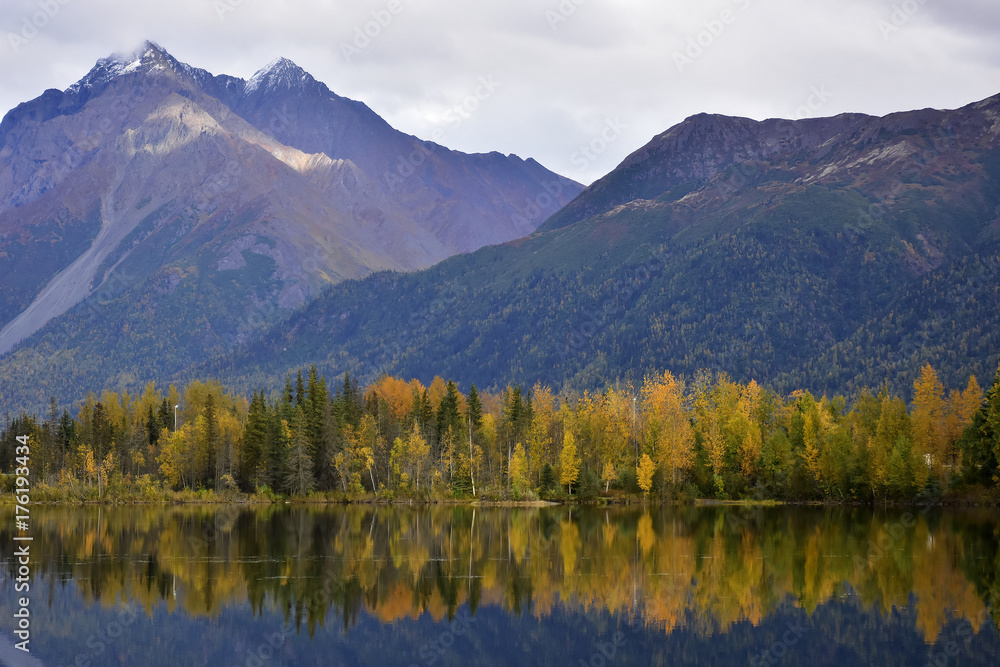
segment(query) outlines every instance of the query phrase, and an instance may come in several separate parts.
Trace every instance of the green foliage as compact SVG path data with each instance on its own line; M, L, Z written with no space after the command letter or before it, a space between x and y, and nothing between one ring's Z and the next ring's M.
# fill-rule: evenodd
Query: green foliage
M958 447L961 454L963 466L963 476L969 483L974 484L988 485L994 482L998 473L998 464L996 455L993 447L994 435L987 421L985 409L981 409L974 415L972 423L964 429L963 433L958 442Z
M556 485L556 478L555 473L551 465L547 461L542 467L540 473L540 482L539 489L541 493L546 493L553 489Z
M591 500L598 497L604 489L600 477L591 468L584 468L580 476L577 498L582 501Z
M292 428L290 445L287 464L286 486L291 494L297 496L306 496L315 488L315 481L313 475L313 461L310 455L306 419L300 406L296 411L295 419Z
M616 482L612 483L612 488L616 488L628 494L636 494L640 492L636 471L631 466L625 466L618 470L618 478Z

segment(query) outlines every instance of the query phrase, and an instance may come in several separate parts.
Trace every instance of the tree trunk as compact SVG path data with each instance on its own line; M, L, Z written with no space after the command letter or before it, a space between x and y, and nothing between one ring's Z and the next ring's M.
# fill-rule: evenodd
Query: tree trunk
M471 425L471 418L468 419L469 429L469 436L470 458L470 476L472 487L474 497L476 494L474 476L474 460L473 447Z

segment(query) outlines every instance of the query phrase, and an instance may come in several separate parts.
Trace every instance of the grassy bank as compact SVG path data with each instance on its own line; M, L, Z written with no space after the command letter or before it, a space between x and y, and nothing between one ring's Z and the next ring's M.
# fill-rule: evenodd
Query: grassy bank
M473 505L500 507L538 507L567 504L574 505L655 505L666 504L703 506L768 507L805 504L826 506L855 505L872 505L862 501L761 499L724 500L686 496L664 498L654 495L645 496L613 490L604 493L570 494L564 489L518 492L505 489L483 488L478 495L455 495L444 489L410 494L397 491L354 494L340 490L310 493L304 496L280 494L265 486L252 493L242 492L233 487L222 489L170 489L145 474L137 479L117 480L107 485L99 485L65 477L56 483L41 482L32 487L29 493L32 504L173 504L190 503L209 504L284 503L307 504L390 504L413 505L436 504ZM952 506L1000 506L1000 489L974 485L955 489L934 500L930 504ZM15 503L15 497L12 476L2 476L3 492L0 496L0 505ZM925 504L919 502L889 499L876 501L875 505L903 505Z

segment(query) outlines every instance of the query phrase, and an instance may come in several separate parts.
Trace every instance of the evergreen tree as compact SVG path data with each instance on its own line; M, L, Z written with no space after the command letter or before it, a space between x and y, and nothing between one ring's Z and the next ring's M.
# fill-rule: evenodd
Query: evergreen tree
M320 463L316 478L317 487L321 490L330 490L338 486L345 487L338 478L337 470L333 463L335 457L344 450L344 436L341 422L338 418L336 401L327 400L324 410L321 442Z
M264 481L275 491L279 492L284 490L284 479L287 468L286 464L287 438L287 420L283 419L283 406L288 406L287 402L283 401L273 406L267 422L266 459L266 473Z
M98 402L93 406L91 433L92 440L91 445L96 461L103 461L107 453L111 450L114 439L114 429L112 424L108 419L107 412L102 402Z
M215 399L213 393L208 393L205 400L205 404L202 414L202 440L201 445L202 453L201 458L204 462L202 473L207 480L216 480L219 476L219 456L220 434L219 421L216 412Z
M985 403L983 407L985 420L985 425L988 430L989 435L992 435L992 447L995 460L1000 461L1000 362L998 366L992 385L986 395Z
M36 472L43 479L56 471L58 458L57 447L57 434L59 423L59 415L58 408L54 395L50 399L47 417L40 430L39 448L33 455L36 460Z
M442 398L437 413L436 425L437 431L437 438L439 443L444 442L446 434L450 434L450 443L454 444L454 440L458 438L458 434L465 433L466 429L462 418L459 412L459 405L460 399L455 382L449 381L447 384L446 393ZM437 455L443 453L438 450Z
M349 425L353 427L357 427L361 417L362 412L359 400L356 383L351 378L349 372L345 371L343 384L337 399L339 415L342 421L342 426Z
M544 493L550 491L556 482L554 470L550 464L547 462L541 467L540 478L540 491Z
M295 403L296 407L300 408L304 406L306 399L305 387L301 368L297 374L295 389Z
M149 404L145 422L146 435L147 443L155 446L158 442L163 425L157 417L157 413L154 412L152 404Z
M998 474L998 465L994 447L994 434L986 419L986 412L985 407L974 414L971 424L966 427L957 445L962 457L963 478L967 483L974 484L988 485L994 482Z
M246 423L240 441L241 456L237 482L245 491L252 491L255 487L266 483L267 474L266 448L268 436L268 421L267 408L263 395L255 390L249 405Z
M437 442L437 426L434 417L434 411L427 391L425 388L420 398L420 402L417 417L424 438L431 447L433 452L436 448Z
M901 435L896 442L889 459L888 470L888 487L890 492L901 499L909 496L914 492L914 473L913 468L917 465L924 465L924 461L914 461L910 440L905 435Z
M309 445L306 420L303 411L300 407L296 411L293 424L291 428L291 438L285 482L287 488L292 495L305 496L314 489L313 461L309 451Z
M57 435L58 445L59 459L61 463L61 467L66 465L69 453L75 450L78 444L77 427L77 422L70 415L68 411L64 409L60 421Z
M467 398L467 417L471 422L473 432L477 431L480 427L482 422L482 404L476 387L473 383L470 388L469 394Z
M303 405L303 410L310 456L313 463L313 472L316 479L321 478L324 468L328 467L329 462L323 458L324 448L324 430L326 422L327 405L329 398L324 380L318 376L314 365L309 368L306 398Z
M172 433L174 429L174 408L170 404L169 400L164 396L159 406L157 414L157 420L162 427L169 428Z

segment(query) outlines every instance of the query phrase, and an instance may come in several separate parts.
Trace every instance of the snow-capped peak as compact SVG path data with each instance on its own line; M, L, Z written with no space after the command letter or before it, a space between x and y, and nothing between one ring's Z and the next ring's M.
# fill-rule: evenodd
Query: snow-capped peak
M119 75L137 70L144 64L150 65L168 63L174 60L163 48L153 42L146 40L138 49L127 55L116 54L97 63L107 63L110 69L115 69Z
M278 88L292 89L312 80L311 76L295 63L287 58L281 57L274 60L253 74L246 84L244 95L248 95L260 88L271 90Z
M161 47L153 42L147 40L136 50L128 54L115 54L106 58L99 59L90 72L82 79L71 86L66 92L70 92L106 83L119 76L144 69L151 71L159 69L170 69L189 72L190 68L178 62Z

